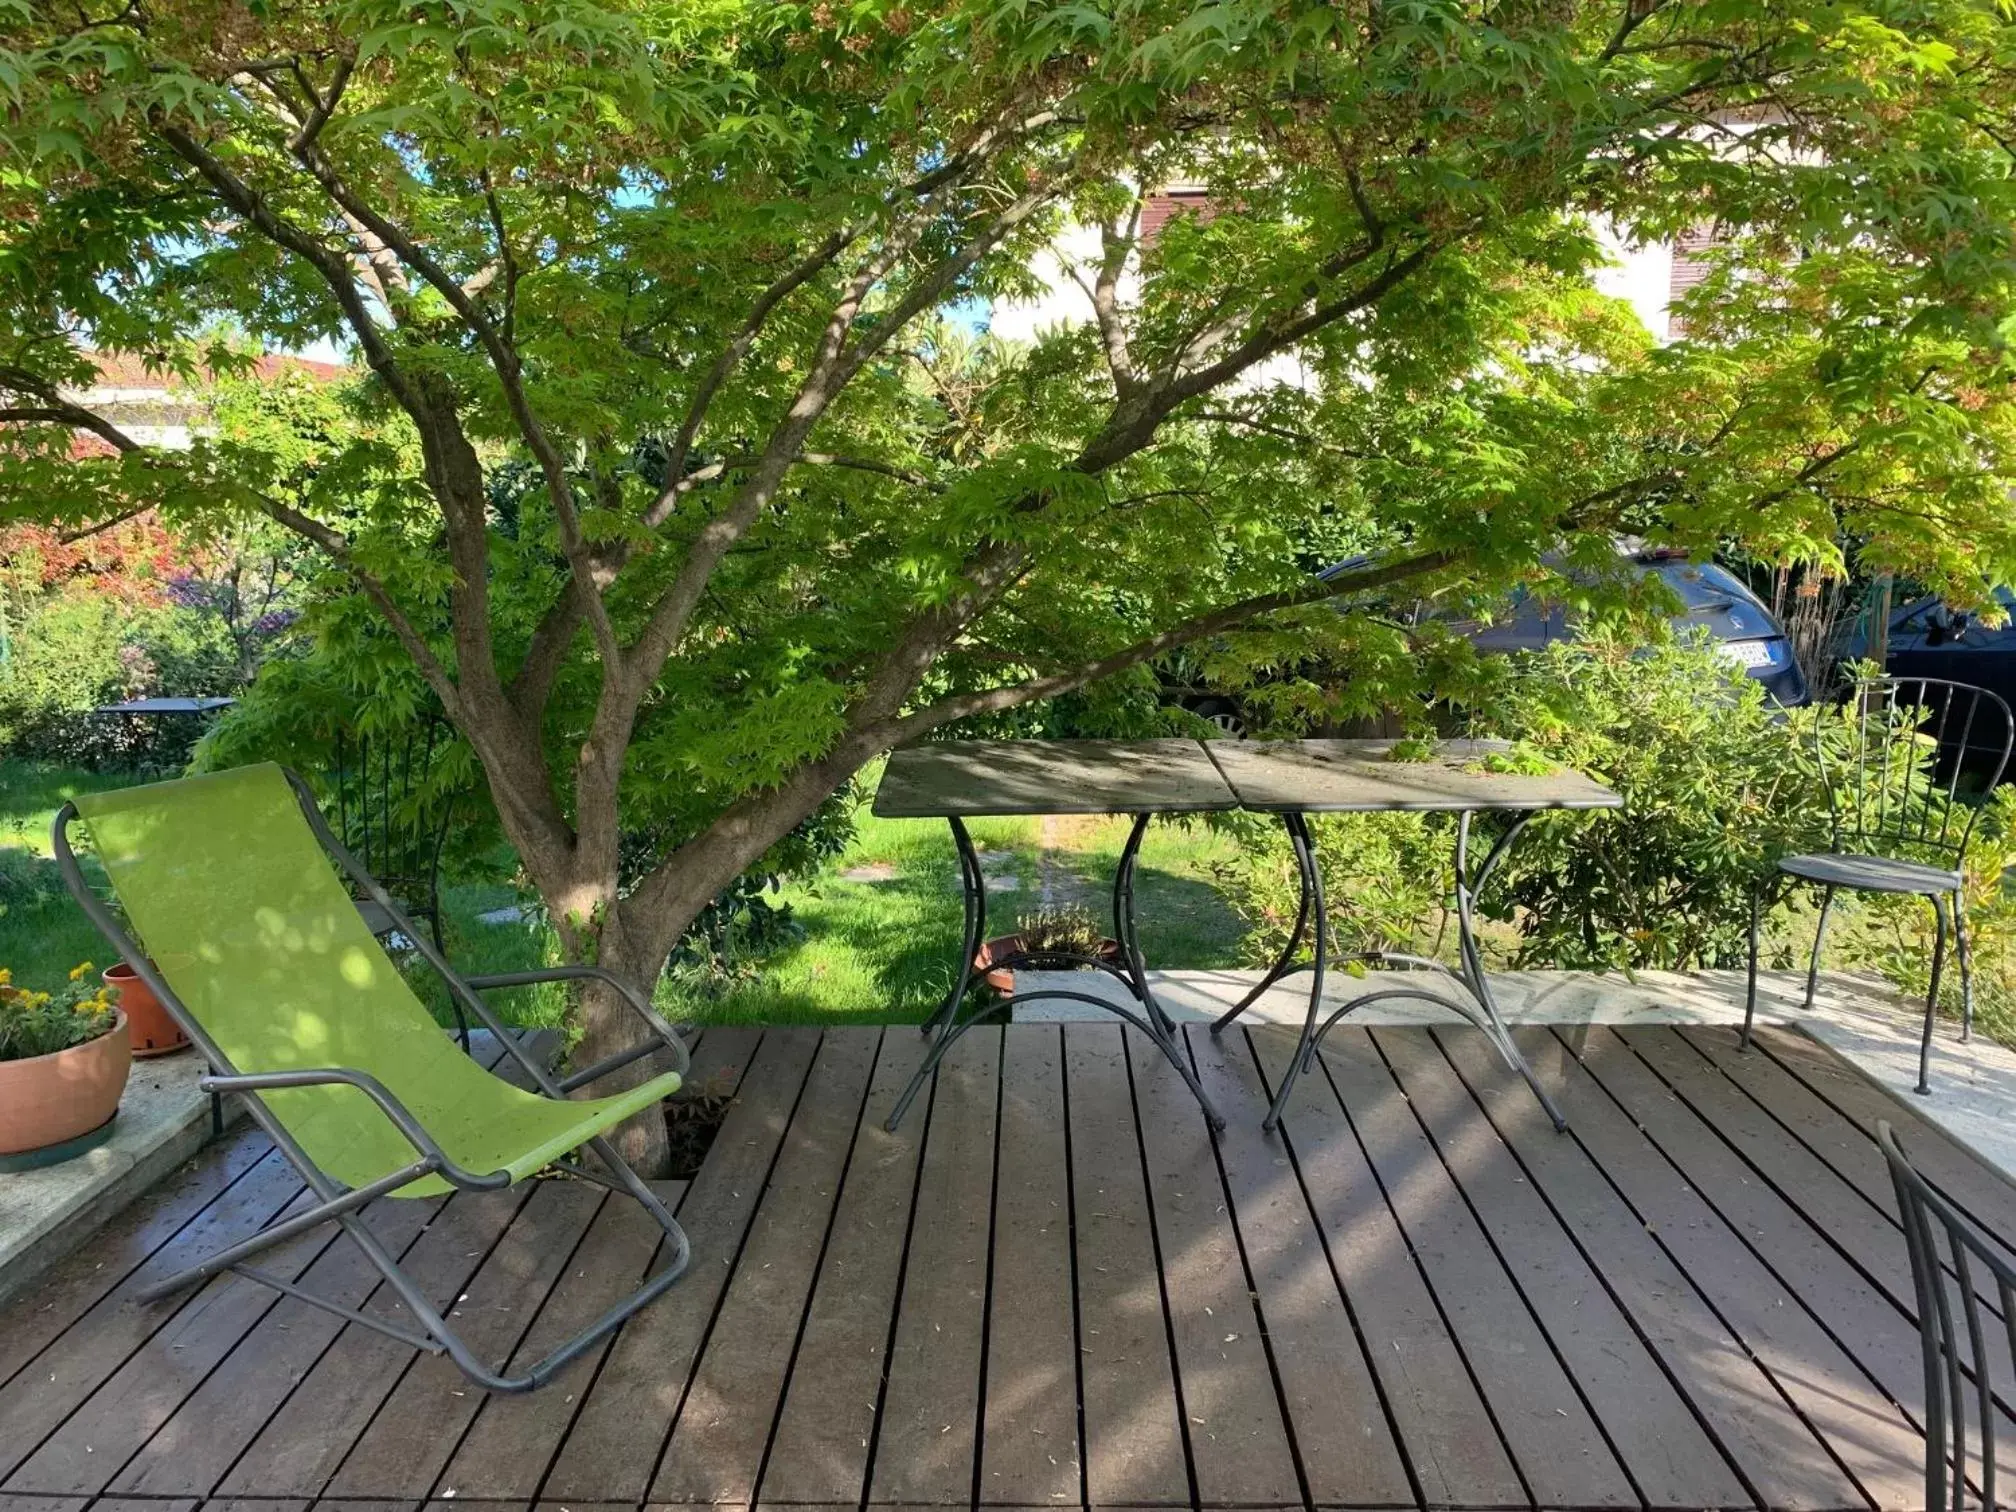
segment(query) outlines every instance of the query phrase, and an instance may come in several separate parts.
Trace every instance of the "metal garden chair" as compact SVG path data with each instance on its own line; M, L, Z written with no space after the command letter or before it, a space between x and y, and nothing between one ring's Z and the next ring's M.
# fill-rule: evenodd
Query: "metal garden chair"
M195 1042L211 1066L203 1090L237 1095L309 1185L317 1204L144 1289L148 1301L229 1270L427 1352L448 1354L477 1384L495 1392L531 1391L671 1286L688 1264L690 1246L671 1213L607 1142L606 1131L678 1089L688 1057L674 1030L641 996L604 969L585 966L462 978L331 832L302 779L267 763L176 781L80 796L57 813L54 853L77 902ZM633 1293L521 1374L505 1377L480 1362L358 1214L368 1201L510 1187L550 1165L599 1183L640 1202L664 1232L665 1264ZM654 1033L643 1045L557 1079L495 1018L480 991L589 976L615 986ZM254 1255L331 1219L364 1252L421 1326L420 1333L336 1304L248 1263ZM367 927L330 859L393 919L466 1008L491 1030L537 1089L530 1092L496 1077L458 1050L412 992ZM84 880L69 840L70 824L81 818L140 943L133 940ZM679 1067L608 1097L573 1101L568 1093L659 1051ZM585 1146L605 1170L564 1159Z
M1883 677L1857 684L1846 756L1831 755L1824 730L1816 733L1816 752L1828 794L1833 833L1832 852L1781 857L1778 870L1823 887L1823 899L1806 983L1805 1007L1813 1007L1824 935L1835 894L1839 889L1925 897L1935 913L1935 941L1919 1061L1918 1094L1929 1094L1929 1059L1950 924L1957 946L1962 983L1962 1042L1971 1036L1972 997L1971 962L1963 912L1964 860L1981 807L1959 797L1962 774L1974 770L1991 789L2008 765L2016 729L2008 704L1988 690L1942 679ZM1762 888L1752 898L1743 1048L1748 1050L1756 1006Z
M1979 1508L1997 1508L1997 1420L2003 1413L1995 1398L1991 1355L2005 1351L2004 1360L2016 1360L2016 1273L2002 1249L1948 1203L1911 1164L1887 1121L1878 1121L1875 1132L1889 1167L1911 1263L1924 1373L1926 1451L1924 1506L1931 1512L1966 1512L1971 1479ZM1993 1290L2000 1315L1984 1314L1982 1294ZM1969 1420L1974 1422L1978 1442L1970 1445Z

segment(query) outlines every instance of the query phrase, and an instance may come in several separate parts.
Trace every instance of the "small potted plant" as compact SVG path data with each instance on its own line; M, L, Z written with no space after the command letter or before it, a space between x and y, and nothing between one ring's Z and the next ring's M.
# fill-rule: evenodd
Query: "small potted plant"
M142 1058L165 1055L186 1048L191 1042L150 987L123 961L105 969L103 976L105 987L114 994L129 1023L133 1056Z
M102 981L116 996L119 1007L127 1018L133 1057L144 1058L167 1055L185 1048L192 1042L154 992L127 963L120 961L105 969ZM100 895L127 935L133 936L132 926L116 896L105 891Z
M1014 966L1009 961L1038 969L1091 970L1086 958L1117 964L1121 958L1119 942L1103 935L1091 911L1078 903L1040 907L1020 917L1016 932L985 941L976 954L974 963L986 985L1005 998L1014 995Z
M131 1047L126 1017L117 1005L114 989L90 980L92 967L87 962L71 972L69 984L55 992L36 992L14 985L9 972L0 969L0 1170L17 1170L68 1158L107 1137L130 1071Z

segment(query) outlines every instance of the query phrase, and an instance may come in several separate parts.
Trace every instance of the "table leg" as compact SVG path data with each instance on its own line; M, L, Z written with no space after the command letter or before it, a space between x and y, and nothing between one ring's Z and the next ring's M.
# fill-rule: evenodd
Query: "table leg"
M1113 915L1116 940L1121 948L1126 983L1154 1020L1173 1036L1174 1024L1149 991L1144 955L1140 948L1136 915L1134 883L1140 850L1150 816L1146 813L1135 816L1116 869L1113 892Z
M1197 1081L1178 1031L1148 988L1145 963L1139 944L1133 885L1140 847L1148 821L1146 814L1137 816L1120 861L1114 885L1114 919L1124 963L1120 970L1086 956L1082 964L1106 969L1119 978L1141 1005L1138 1013L1133 1006L1071 989L1045 988L966 1008L964 1002L985 917L984 882L971 842L958 818L950 819L960 851L967 906L966 948L953 994L942 1003L925 1026L927 1034L942 1022L944 1026L886 1120L885 1128L893 1133L923 1087L929 1084L940 1061L965 1032L988 1020L1009 1018L1016 1004L1039 999L1072 1000L1112 1014L1145 1034L1168 1059L1199 1104L1214 1132L1227 1126Z
M1474 933L1474 901L1534 814L1521 813L1498 838L1473 876L1467 868L1469 830L1472 814L1467 810L1460 815L1456 869L1456 898L1458 906L1459 942L1466 970L1465 984L1485 1014L1486 1022L1479 1025L1491 1038L1508 1065L1519 1072L1559 1132L1567 1129L1567 1121L1512 1038L1492 989Z
M1498 839L1474 873L1470 867L1470 812L1459 814L1454 886L1459 935L1459 966L1396 952L1370 951L1348 957L1382 965L1396 964L1439 972L1461 984L1471 1001L1411 987L1388 988L1355 998L1321 1018L1322 985L1328 958L1327 922L1313 834L1304 815L1283 815L1301 878L1302 895L1296 929L1282 955L1259 985L1213 1025L1214 1034L1228 1025L1276 981L1299 970L1315 969L1308 1009L1297 1049L1262 1127L1274 1131L1297 1078L1314 1070L1322 1039L1347 1015L1377 1002L1405 999L1430 1002L1452 1011L1485 1033L1510 1068L1520 1073L1559 1132L1567 1127L1566 1120L1512 1039L1489 981L1474 931L1475 899L1533 815L1521 814ZM1290 964L1298 946L1303 922L1312 910L1316 921L1314 961Z
M1320 894L1320 881L1305 853L1309 846L1306 823L1298 827L1299 816L1283 814L1282 819L1297 861L1299 885L1298 910L1294 926L1279 956L1258 984L1213 1023L1211 1031L1216 1036L1234 1022L1267 991L1282 979L1306 966L1296 964L1304 930L1310 917L1313 878L1316 892Z
M948 816L948 823L953 836L961 874L964 914L963 944L953 989L920 1027L926 1036L955 1017L972 981L975 958L984 935L986 920L986 898L985 877L969 833L959 816Z
M1271 1133L1278 1127L1282 1113L1297 1078L1313 1068L1320 1040L1318 1024L1328 964L1329 935L1326 906L1312 832L1305 814L1284 814L1283 819L1297 864L1301 893L1296 932L1289 944L1298 939L1303 918L1314 918L1313 958L1308 964L1312 972L1307 1011L1298 1044L1263 1123L1263 1132Z

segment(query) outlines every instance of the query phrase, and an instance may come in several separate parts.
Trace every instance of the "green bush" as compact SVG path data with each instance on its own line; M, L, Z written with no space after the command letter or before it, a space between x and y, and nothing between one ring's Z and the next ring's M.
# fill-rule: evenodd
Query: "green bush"
M1693 968L1736 964L1745 959L1751 890L1760 881L1774 910L1791 887L1770 863L1782 853L1828 848L1831 838L1827 793L1816 761L1815 724L1832 739L1836 717L1823 710L1782 711L1769 703L1760 687L1706 643L1670 643L1649 647L1600 636L1564 643L1524 658L1490 713L1488 733L1521 739L1544 756L1609 784L1625 798L1621 811L1545 814L1532 822L1484 904L1493 917L1516 922L1520 935L1516 964L1574 969Z
M1534 819L1480 902L1486 919L1508 927L1486 932L1518 966L1582 969L1692 968L1741 961L1745 949L1751 887L1763 877L1769 907L1778 911L1790 887L1769 865L1777 854L1827 844L1829 811L1813 753L1814 711L1782 712L1767 703L1760 688L1705 644L1642 645L1599 635L1519 658L1473 733L1520 741L1513 768L1531 765L1535 756L1588 773L1624 795L1622 811L1543 814ZM1320 817L1315 828L1334 939L1341 953L1391 950L1452 959L1455 929L1446 912L1456 824L1448 815L1376 814ZM1272 959L1293 926L1298 888L1287 844L1270 825L1224 878L1251 932L1244 948L1254 961ZM1480 814L1472 846L1481 857L1506 821Z
M132 720L91 715L92 708L136 696L232 694L237 690L238 653L221 620L199 609L176 604L139 606L74 586L38 599L10 626L9 655L0 665L0 749L22 758L95 767L109 763L152 768L178 768L185 763L201 724L189 719Z

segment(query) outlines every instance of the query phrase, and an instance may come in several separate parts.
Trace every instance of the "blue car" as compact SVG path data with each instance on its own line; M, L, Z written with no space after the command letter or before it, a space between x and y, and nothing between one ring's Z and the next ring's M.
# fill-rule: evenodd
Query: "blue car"
M1658 577L1683 606L1671 620L1676 632L1706 629L1728 658L1739 665L1782 707L1800 707L1810 702L1811 694L1788 639L1764 602L1734 574L1714 562L1695 562L1677 550L1619 548L1634 570ZM1573 636L1574 624L1563 605L1548 605L1521 589L1504 616L1487 625L1473 622L1463 625L1468 638L1482 652L1533 651ZM1362 557L1328 568L1326 578L1365 564Z
M1619 551L1637 572L1656 574L1684 607L1671 619L1676 631L1706 629L1732 661L1742 666L1776 704L1788 708L1808 705L1812 696L1788 638L1762 600L1735 575L1714 562L1696 563L1680 552L1624 546ZM1489 624L1460 621L1460 627L1480 652L1538 651L1554 641L1573 638L1574 624L1563 605L1547 603L1520 589L1505 614ZM1165 689L1165 695L1234 736L1246 733L1247 719L1236 698L1208 688L1177 686ZM1326 580L1369 564L1371 557L1359 556L1337 563L1320 574Z

